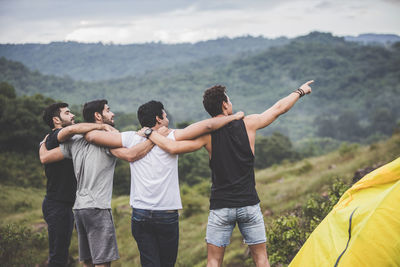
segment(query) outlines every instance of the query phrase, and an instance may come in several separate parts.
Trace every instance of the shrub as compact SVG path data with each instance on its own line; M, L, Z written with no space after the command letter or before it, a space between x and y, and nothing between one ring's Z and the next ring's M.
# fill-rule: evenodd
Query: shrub
M343 142L341 146L339 148L339 152L340 156L345 157L354 157L359 147L359 145L357 144L350 144L346 142Z
M44 230L41 232L34 232L30 229L26 227L13 224L9 224L4 226L0 226L0 261L3 266L34 266L34 265L45 261L45 256L40 252L46 251L47 243L47 236Z
M330 187L327 193L322 195L315 194L311 195L301 209L297 209L286 215L273 220L267 229L267 246L270 263L274 266L279 266L283 264L289 264L309 236L312 232L332 209L333 207L338 201L341 195L350 187L337 178Z

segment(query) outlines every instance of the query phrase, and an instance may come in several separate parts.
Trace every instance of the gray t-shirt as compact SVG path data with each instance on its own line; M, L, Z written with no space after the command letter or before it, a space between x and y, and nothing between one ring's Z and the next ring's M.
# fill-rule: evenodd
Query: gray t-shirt
M65 158L72 158L74 167L75 174L77 179L77 190L75 203L73 209L86 209L90 208L109 209L111 208L112 191L114 170L116 162L116 158L110 153L108 148L97 146L90 143L85 140L82 135L76 135L66 142L59 145Z

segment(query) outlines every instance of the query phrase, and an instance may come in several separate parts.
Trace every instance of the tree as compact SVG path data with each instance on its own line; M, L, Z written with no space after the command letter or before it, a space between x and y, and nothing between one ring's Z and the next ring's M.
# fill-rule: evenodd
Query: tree
M257 136L255 144L255 168L265 168L274 164L280 163L285 159L291 160L296 159L300 156L296 153L289 138L278 132L274 132L270 137Z

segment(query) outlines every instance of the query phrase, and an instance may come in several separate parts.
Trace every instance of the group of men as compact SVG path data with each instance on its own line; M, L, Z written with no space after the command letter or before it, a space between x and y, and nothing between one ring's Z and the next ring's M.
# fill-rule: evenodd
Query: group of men
M137 112L139 122L143 128L139 131L120 132L114 128L114 116L106 100L97 100L86 103L83 109L84 123L74 124L74 116L65 103L55 103L45 109L43 118L52 130L40 145L39 155L47 177L47 193L43 203L43 215L48 225L49 241L49 266L63 266L67 264L69 247L74 223L78 234L79 256L84 266L110 266L111 262L119 258L115 229L111 212L111 201L114 170L117 157L130 162L131 176L130 207L132 207L131 232L139 247L141 266L174 266L178 253L179 231L178 210L182 209L179 187L178 168L178 154L195 151L203 147L208 151L212 176L210 207L206 236L208 256L206 266L222 266L225 246L229 245L232 232L237 223L246 243L249 247L256 266L269 266L267 257L265 227L255 186L254 169L254 151L256 131L267 126L293 106L300 97L311 92L310 84L314 81L309 81L262 113L245 116L241 111L233 115L232 106L224 86L217 85L206 90L203 97L203 105L212 118L192 124L183 129L172 130L168 128L169 122L163 104L157 101L151 101L140 106Z

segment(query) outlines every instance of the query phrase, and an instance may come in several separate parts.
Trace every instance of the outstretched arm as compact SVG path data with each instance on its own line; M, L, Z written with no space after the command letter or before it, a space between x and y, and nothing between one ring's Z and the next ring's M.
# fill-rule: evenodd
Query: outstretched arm
M133 162L140 159L146 155L154 146L154 144L149 140L147 140L134 146L129 148L119 148L111 149L110 151L114 156L127 161L129 162Z
M175 141L167 138L155 131L153 131L149 138L151 141L157 145L162 149L167 152L171 154L179 154L191 152L195 151L199 149L204 146L206 146L210 139L211 139L209 134L203 135L195 139L191 140L179 141Z
M216 117L200 121L192 124L183 129L175 130L174 134L176 141L185 140L189 140L218 129L224 126L230 122L234 120L238 120L244 117L244 112L237 112L236 114L227 116Z
M114 128L109 125L100 123L79 123L77 124L68 126L60 130L57 136L58 141L61 142L59 143L64 142L76 134L84 134L93 130L98 130L113 131Z
M295 91L290 94L286 97L278 101L271 107L262 113L260 114L253 114L245 117L244 120L247 129L254 132L259 129L266 127L274 121L281 115L285 113L290 110L300 97L302 91L297 91L300 89L303 90L304 94L308 94L311 93L311 88L309 85L315 81L311 80L302 85L299 89Z

